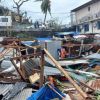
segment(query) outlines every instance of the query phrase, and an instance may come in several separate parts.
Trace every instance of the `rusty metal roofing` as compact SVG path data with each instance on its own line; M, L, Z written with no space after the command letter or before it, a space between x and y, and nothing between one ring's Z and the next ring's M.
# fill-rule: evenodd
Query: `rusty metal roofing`
M100 92L100 79L95 79L97 80L91 80L88 84L89 86L95 90L99 90Z

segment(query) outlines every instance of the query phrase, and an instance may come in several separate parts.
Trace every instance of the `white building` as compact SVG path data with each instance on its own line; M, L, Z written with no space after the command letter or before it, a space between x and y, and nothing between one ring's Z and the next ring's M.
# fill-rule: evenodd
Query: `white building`
M100 33L100 0L92 0L76 8L71 11L71 24L72 26L76 26L76 31L82 33L82 34L89 33Z
M11 11L7 8L4 7L0 5L0 28L3 27L7 27L12 26L12 20Z
M3 27L12 26L12 20L11 16L0 16L0 27Z

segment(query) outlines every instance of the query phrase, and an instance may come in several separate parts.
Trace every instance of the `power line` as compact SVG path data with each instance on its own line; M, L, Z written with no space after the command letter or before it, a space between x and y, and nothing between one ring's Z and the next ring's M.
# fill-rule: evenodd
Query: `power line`
M66 14L64 15L69 14L70 14L70 12L51 12L51 14ZM43 14L42 12L36 12L27 10L29 11L26 12L36 13ZM26 10L22 10L20 11L24 11Z

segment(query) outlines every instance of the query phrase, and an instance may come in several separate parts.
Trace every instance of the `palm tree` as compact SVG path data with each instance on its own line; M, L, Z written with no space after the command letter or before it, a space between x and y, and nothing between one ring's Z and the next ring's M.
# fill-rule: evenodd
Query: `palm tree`
M51 16L51 7L50 0L35 0L38 1L42 1L41 5L41 9L43 13L44 15L45 13L44 21L44 25L46 20L47 15L48 11Z

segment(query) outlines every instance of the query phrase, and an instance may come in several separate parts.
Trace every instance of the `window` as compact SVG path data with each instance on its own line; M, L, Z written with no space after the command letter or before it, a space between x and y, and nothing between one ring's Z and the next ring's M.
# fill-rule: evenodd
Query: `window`
M1 18L2 22L8 22L8 18Z
M80 32L81 32L81 30L80 26L77 26L77 31Z
M90 7L88 7L88 11L90 11Z
M100 29L100 21L98 21L97 24L97 28Z
M85 24L84 26L84 30L85 32L89 31L89 24Z

